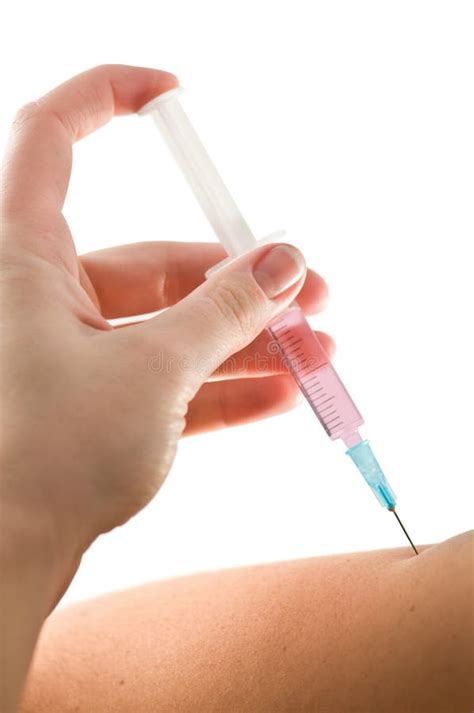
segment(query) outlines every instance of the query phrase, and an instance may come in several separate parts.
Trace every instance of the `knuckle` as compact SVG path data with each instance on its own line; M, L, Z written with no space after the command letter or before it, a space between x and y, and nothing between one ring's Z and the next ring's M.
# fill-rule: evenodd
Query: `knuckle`
M75 140L77 134L72 120L68 117L68 113L55 110L54 108L48 107L47 103L42 100L27 103L18 109L14 117L12 124L13 128L17 130L22 130L25 124L33 119L37 121L46 122L46 124L41 123L42 129L51 129L51 125L55 123L60 126Z
M24 124L28 120L37 115L39 109L39 105L37 101L31 101L21 106L16 112L13 121L13 126L20 126Z
M242 334L246 335L254 329L256 322L256 317L258 310L258 300L257 296L252 294L247 287L235 280L227 280L216 285L210 295L213 306L230 327L235 329Z
M95 65L92 69L91 71L95 73L100 74L104 73L107 74L109 73L119 66L121 66L113 63L100 63L102 64Z

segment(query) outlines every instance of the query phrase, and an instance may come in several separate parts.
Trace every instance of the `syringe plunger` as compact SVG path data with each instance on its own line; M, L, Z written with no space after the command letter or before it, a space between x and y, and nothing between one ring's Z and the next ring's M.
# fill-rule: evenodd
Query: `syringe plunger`
M200 139L183 109L177 97L182 92L181 88L177 87L158 96L139 110L140 115L151 114L163 137L190 185L200 205L211 224L220 242L231 257L235 257L256 247L256 240L235 202L216 169Z

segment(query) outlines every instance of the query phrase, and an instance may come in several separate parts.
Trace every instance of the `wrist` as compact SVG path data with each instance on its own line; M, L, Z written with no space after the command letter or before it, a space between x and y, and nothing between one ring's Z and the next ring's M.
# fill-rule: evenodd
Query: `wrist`
M9 583L18 588L18 597L27 586L34 588L38 615L46 617L58 602L71 580L80 562L80 557L65 545L65 540L59 537L54 521L49 511L33 499L21 502L5 493L0 475L0 566L2 574L1 578L3 583Z
M5 496L2 479L0 473L0 629L2 633L0 651L0 678L9 684L0 687L0 709L7 711L16 710L38 636L44 621L56 604L76 570L69 566L69 573L58 553L51 526L46 515L39 510L31 512Z

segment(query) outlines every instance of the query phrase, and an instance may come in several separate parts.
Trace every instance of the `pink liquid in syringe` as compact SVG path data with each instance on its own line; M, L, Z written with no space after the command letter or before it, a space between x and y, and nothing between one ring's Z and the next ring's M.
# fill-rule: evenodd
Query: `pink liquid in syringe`
M300 308L295 304L270 324L268 328L272 336L277 342L284 357L285 362L330 439L342 438L350 445L351 434L357 434L356 442L360 440L356 430L364 422L361 415L332 365L327 354L311 328Z

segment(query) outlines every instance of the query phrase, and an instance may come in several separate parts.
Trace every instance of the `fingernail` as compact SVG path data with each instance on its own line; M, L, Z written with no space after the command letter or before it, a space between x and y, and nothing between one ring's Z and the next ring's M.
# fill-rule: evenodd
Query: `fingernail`
M283 293L287 289L296 283L304 274L305 264L302 254L294 247L287 245L278 245L265 254L261 260L254 266L253 271L255 279L267 296L272 299Z

